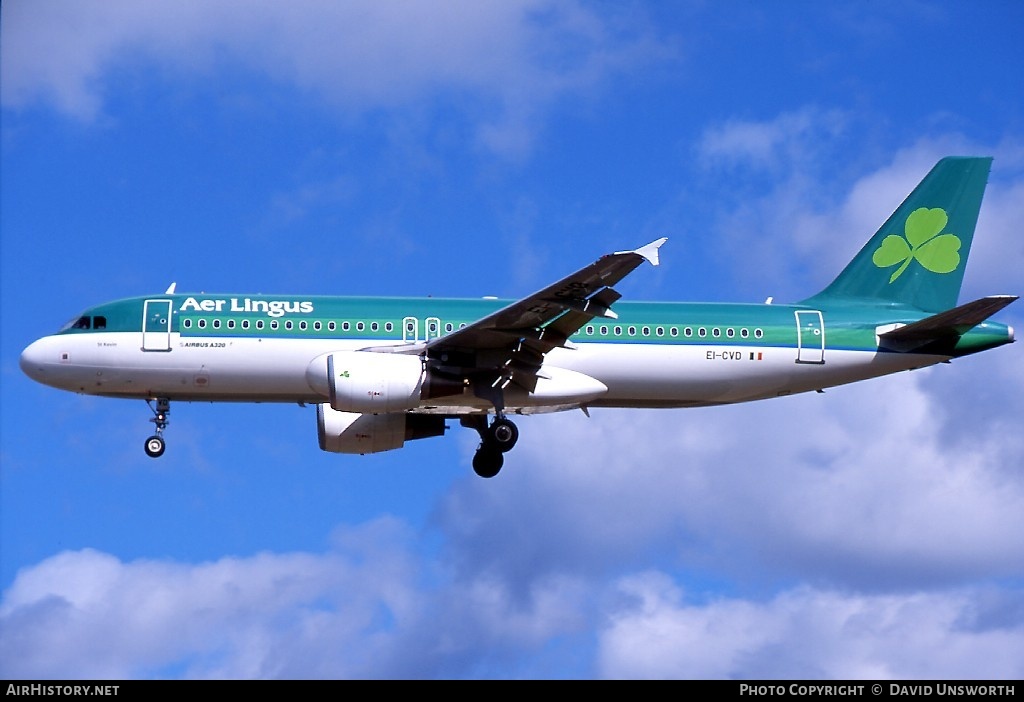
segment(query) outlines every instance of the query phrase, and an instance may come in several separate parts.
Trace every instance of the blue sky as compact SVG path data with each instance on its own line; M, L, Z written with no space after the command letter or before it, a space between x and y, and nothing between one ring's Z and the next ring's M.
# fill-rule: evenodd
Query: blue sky
M1024 51L1019 42L1024 6L1017 3L597 2L550 0L433 3L13 1L1 6L0 95L2 106L0 416L0 673L5 677L991 677L1024 677L1024 353L1019 343L945 366L805 396L740 406L678 411L601 411L523 418L521 439L498 479L479 480L469 467L476 435L455 426L446 436L369 457L324 454L317 448L314 412L292 405L173 405L167 455L155 462L142 453L150 413L142 402L74 396L32 383L17 368L19 351L93 303L163 290L174 280L182 291L521 297L605 253L668 236L660 268L641 268L618 288L629 299L756 301L801 299L824 287L939 157L954 154L996 157L961 300L1024 290ZM1024 329L1019 302L998 318Z

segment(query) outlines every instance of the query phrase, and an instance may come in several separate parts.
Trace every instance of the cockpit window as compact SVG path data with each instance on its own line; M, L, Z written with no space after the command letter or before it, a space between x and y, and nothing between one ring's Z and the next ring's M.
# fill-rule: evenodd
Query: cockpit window
M107 327L107 320L105 316L96 316L82 315L67 322L60 330L61 332L69 330L105 330Z

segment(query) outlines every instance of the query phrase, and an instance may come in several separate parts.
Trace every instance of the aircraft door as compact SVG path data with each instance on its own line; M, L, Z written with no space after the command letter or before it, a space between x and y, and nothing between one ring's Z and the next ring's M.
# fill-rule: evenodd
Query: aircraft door
M402 322L403 334L403 342L410 343L416 343L419 339L419 320L415 317L405 317Z
M426 335L425 337L427 341L441 337L441 323L438 317L429 317L425 320L426 328Z
M818 311L795 311L798 349L796 363L824 364L825 337L822 313Z
M145 300L144 305L142 335L142 351L171 351L170 338L172 315L172 300Z

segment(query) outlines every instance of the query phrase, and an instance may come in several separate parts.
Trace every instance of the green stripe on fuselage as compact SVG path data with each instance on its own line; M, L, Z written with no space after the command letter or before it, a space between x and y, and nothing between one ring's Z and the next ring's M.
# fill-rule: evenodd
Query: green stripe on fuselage
M246 295L178 295L129 298L91 308L82 315L104 318L104 331L121 332L141 331L143 310L146 300L172 300L171 330L187 338L228 337L361 340L384 343L425 338L429 321L431 336L441 336L484 317L513 302L509 300L420 298ZM614 307L618 319L595 318L571 338L574 343L688 344L761 347L797 347L795 312L815 309L807 306L724 303L639 302L619 301ZM873 351L877 349L876 326L917 321L927 314L909 307L840 304L822 309L827 349ZM961 337L953 355L971 353L1008 342L1007 326L988 321ZM100 330L66 329L63 334L80 334ZM410 317L415 328L411 334L404 329Z

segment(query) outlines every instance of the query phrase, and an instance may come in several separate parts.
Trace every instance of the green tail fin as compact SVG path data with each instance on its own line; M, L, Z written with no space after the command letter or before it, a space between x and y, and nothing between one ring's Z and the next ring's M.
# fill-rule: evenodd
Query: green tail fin
M949 157L940 160L900 206L842 272L825 290L805 302L818 306L826 306L829 301L852 299L909 305L925 311L939 312L956 306L992 159L987 157Z

